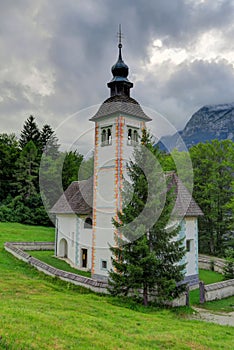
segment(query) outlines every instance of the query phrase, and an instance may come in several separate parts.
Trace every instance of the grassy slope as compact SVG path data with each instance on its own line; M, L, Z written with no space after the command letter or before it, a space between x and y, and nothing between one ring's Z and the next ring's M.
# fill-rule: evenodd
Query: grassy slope
M79 269L72 268L69 264L62 260L60 260L54 257L54 252L52 251L27 251L30 255L54 267L68 272L77 273L80 275L87 277L91 277L91 273L87 271L77 270Z
M0 349L28 349L115 349L204 349L233 349L233 343L234 329L230 327L204 323L199 321L189 321L185 319L180 319L175 313L168 310L156 310L140 307L136 310L132 310L121 304L115 299L90 293L83 289L66 284L41 274L29 266L19 261L3 250L3 241L9 241L46 240L51 241L53 237L53 230L38 227L34 228L16 224L0 224L0 344Z
M229 312L234 311L234 296L225 299L213 301L211 302L207 302L204 304L199 304L199 289L190 292L190 304L193 305L198 305L198 306L209 310L218 311ZM223 281L223 275L219 273L213 271L205 270L200 270L199 273L199 278L207 284L210 284Z

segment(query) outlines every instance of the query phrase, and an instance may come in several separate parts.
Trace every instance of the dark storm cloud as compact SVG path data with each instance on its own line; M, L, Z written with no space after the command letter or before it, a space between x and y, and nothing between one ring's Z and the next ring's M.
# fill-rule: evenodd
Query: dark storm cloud
M111 67L117 59L117 36L118 24L122 23L124 38L123 56L130 69L130 78L134 83L134 78L140 73L142 77L136 83L132 93L142 104L151 106L170 118L177 127L181 128L194 110L204 104L226 102L232 100L234 83L233 68L227 61L211 61L195 60L191 62L187 59L179 65L171 67L172 63L169 61L153 67L151 71L144 70L144 65L150 62L150 52L154 39L160 39L165 47L192 49L199 35L214 30L227 34L222 44L224 49L230 46L230 39L233 34L232 20L233 16L233 1L220 1L160 0L136 0L132 1L88 0L80 2L68 0L38 1L11 1L0 1L1 14L0 29L0 112L1 130L17 130L30 113L40 117L41 123L50 123L54 128L70 114L88 106L102 102L110 94L105 84L111 80ZM173 70L169 76L165 74L165 70ZM11 98L7 100L6 91Z

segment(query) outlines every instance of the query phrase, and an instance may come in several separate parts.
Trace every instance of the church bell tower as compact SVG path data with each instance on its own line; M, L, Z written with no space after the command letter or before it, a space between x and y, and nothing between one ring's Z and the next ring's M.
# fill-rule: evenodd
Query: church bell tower
M123 176L125 172L126 165L132 154L135 145L139 142L141 135L141 130L145 127L145 123L151 120L144 112L138 102L130 96L130 89L134 86L128 79L129 70L122 58L121 26L119 30L118 57L117 61L111 68L113 78L107 85L110 90L110 97L104 101L95 115L90 120L95 122L95 137L93 195L93 221L92 244L92 277L101 280L106 280L108 277L108 272L111 268L111 255L110 246L115 245L115 229L112 223L112 218L116 218L118 210L121 210L122 204L121 194L123 186Z

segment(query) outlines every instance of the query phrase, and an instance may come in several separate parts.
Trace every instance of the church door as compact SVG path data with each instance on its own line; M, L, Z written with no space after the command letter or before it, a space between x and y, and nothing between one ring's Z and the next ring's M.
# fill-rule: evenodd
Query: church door
M81 266L84 268L87 268L87 249L81 249L82 257L82 262Z

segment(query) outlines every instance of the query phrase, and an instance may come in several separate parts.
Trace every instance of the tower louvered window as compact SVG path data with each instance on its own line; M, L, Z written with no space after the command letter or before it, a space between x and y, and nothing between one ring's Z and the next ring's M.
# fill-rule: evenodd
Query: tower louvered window
M110 126L106 127L101 129L101 146L107 146L112 144L112 127Z

